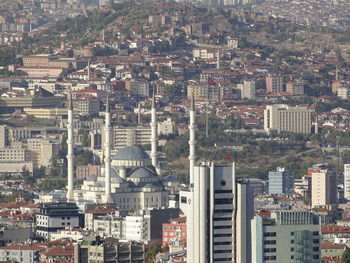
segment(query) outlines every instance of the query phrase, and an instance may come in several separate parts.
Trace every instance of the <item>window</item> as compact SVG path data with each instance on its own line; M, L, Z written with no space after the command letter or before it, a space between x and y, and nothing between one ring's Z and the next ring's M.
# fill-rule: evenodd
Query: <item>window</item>
M319 259L319 255L313 255L313 259Z
M182 196L181 199L181 203L183 204L187 203L187 197Z
M319 251L319 247L313 247L313 251Z
M66 225L64 224L66 223L62 222L62 226Z
M294 244L294 240L291 240L291 244Z
M264 251L264 253L272 253L276 252L276 248L265 248Z
M314 239L313 242L315 244L319 244L319 239Z
M264 256L264 260L276 261L274 260L276 260L276 256Z
M276 240L265 240L264 243L266 245L275 245L276 244Z
M264 232L264 237L276 237L276 232L266 232L265 234Z
M320 235L319 234L319 231L313 231L313 235L316 236Z

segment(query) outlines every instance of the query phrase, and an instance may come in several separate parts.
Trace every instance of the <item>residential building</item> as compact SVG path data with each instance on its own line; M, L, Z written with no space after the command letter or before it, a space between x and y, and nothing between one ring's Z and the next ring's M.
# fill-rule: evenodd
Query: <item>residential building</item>
M51 240L51 234L61 230L65 229L66 227L79 228L84 226L83 215L79 213L78 208L75 203L43 203L39 205L40 212L36 214L36 233L40 236L47 240Z
M280 93L284 91L284 85L283 78L282 76L274 75L270 75L266 77L266 87L267 93Z
M311 179L311 199L313 208L319 206L324 206L332 204L336 204L336 194L337 190L336 177L336 173L325 169L318 172L312 172Z
M243 99L245 98L253 100L255 99L255 81L246 81L246 80L242 83L244 84L239 84L238 83L237 88L239 88L241 92L241 98Z
M285 131L299 133L305 133L303 134L311 133L311 127L312 123L311 116L311 110L304 107L291 107L287 105L268 105L264 111L264 130L268 133L273 130L278 132Z
M98 114L100 111L100 101L99 99L87 98L80 98L82 99L77 99L73 101L73 107L75 112L82 116L89 116Z
M96 165L88 164L86 165L81 165L76 167L76 178L79 179L84 179L90 176L100 176L101 172L101 165Z
M292 171L288 171L283 168L278 167L276 171L269 171L269 176L268 174L269 180L269 194L291 194L293 193L294 185L294 174Z
M252 262L255 263L276 262L291 263L298 262L319 263L321 258L320 249L321 237L320 233L321 229L319 216L311 212L299 210L283 210L272 212L269 217L262 217L258 213L252 221L251 219L252 243Z
M350 164L344 164L344 198L348 200L350 200Z
M347 87L341 86L343 87L339 87L337 90L337 96L340 98L345 100L348 99L349 95L349 88Z
M28 263L32 263L37 262L38 258L36 254L37 250L35 247L28 245L23 245L12 244L2 247L0 247L0 261L3 262L13 262Z
M74 245L74 263L82 263L105 262L112 262L135 263L141 263L145 262L145 249L144 244L140 243L132 242L122 242L117 239L113 238L107 238L103 240L96 236L96 239L91 241L87 239L82 241L82 242Z
M293 95L303 95L304 93L304 82L299 80L295 81L291 81L287 82L286 87L286 92L287 92Z
M253 192L249 185L249 182L244 180L236 180L235 171L234 167L222 167L211 165L203 164L199 166L194 166L193 186L190 191L184 191L180 192L180 207L188 219L186 224L187 234L187 262L195 263L218 262L239 262L246 263L251 262L251 258L250 221L253 217Z
M166 135L173 134L174 132L174 123L173 123L171 118L167 118L167 119L161 122L158 122L158 135Z
M181 218L170 219L169 222L163 224L162 230L163 236L163 240L162 245L163 247L171 245L178 245L183 244L183 246L186 242L186 217L179 217Z
M126 90L128 90L132 96L147 97L148 97L150 92L149 89L149 83L148 81L140 80L128 80L130 81L126 81L126 87L125 85Z
M150 144L151 132L151 128L146 126L139 126L137 127L113 127L112 130L111 143L112 149L117 150L119 150L125 147L130 146L142 145L146 145ZM102 140L101 145L104 145L105 136L104 127L102 129Z

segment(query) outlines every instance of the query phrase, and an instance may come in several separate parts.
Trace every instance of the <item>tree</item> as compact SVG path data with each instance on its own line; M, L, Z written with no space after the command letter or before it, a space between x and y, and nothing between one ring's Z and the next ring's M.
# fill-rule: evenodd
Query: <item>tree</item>
M350 263L350 250L349 248L345 248L347 249L343 252L341 260L341 263Z

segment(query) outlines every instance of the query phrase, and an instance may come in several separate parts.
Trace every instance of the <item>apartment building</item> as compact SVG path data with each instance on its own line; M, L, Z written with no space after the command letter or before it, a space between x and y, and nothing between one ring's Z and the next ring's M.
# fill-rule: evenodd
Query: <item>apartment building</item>
M311 110L304 107L291 107L287 105L268 105L264 111L264 130L268 133L273 130L279 132L283 131L299 133L311 133L312 120L311 117Z
M258 214L251 220L252 238L252 263L282 262L287 263L301 262L316 263L320 262L321 255L320 254L321 237L320 232L320 219L318 215L307 211L299 210L284 210L272 212L269 217L264 217Z
M266 77L266 87L267 93L279 93L284 91L284 85L283 78L282 76L274 75L270 75Z

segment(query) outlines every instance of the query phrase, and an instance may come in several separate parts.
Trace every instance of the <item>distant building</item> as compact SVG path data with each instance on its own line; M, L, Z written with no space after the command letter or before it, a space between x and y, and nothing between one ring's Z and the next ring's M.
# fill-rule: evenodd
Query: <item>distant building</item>
M319 206L324 206L332 204L336 204L336 193L337 191L336 176L335 172L333 172L326 170L321 170L318 172L313 172L311 176L312 180L311 182L312 190L311 189L312 194L311 198L313 208Z
M304 107L291 107L287 105L271 105L266 107L264 111L264 130L268 133L273 130L278 132L285 131L299 133L305 133L303 134L311 133L311 127L312 123L311 120L311 110Z
M163 121L158 123L158 135L166 135L173 134L174 132L174 124L171 119L172 118L167 118L167 119Z
M117 150L121 149L127 146L147 145L150 144L151 132L151 128L146 126L141 126L136 127L113 127L112 130L112 137L111 141L112 149ZM101 145L104 145L105 135L104 128L103 126L102 135L101 133L102 137Z
M284 91L284 85L283 78L282 76L274 75L270 75L266 77L266 89L268 93L279 93Z
M287 92L292 94L293 95L303 95L304 93L304 83L302 81L298 80L299 81L291 81L287 82L286 86L286 90Z
M298 262L319 263L321 258L320 251L320 244L321 240L319 216L307 211L291 210L273 212L270 217L263 217L258 214L255 217L251 222L252 228L252 262L255 263L276 262L291 263Z
M99 262L112 262L117 260L117 262L134 263L140 263L145 262L145 248L142 243L130 242L122 242L117 239L113 238L107 238L102 240L98 237L94 240L84 240L80 243L74 245L74 263Z
M73 102L74 111L78 113L79 115L84 116L89 116L98 114L100 111L100 101L99 99L89 98L83 98L81 99L75 99Z
M238 84L237 86L241 91L241 97L242 99L245 98L254 100L255 98L255 81L246 81L246 80L242 83L244 84Z
M350 200L350 164L344 164L344 198L348 200Z
M337 96L340 98L345 100L348 99L349 95L349 88L347 87L339 87L337 90Z
M78 208L75 203L44 203L39 205L40 212L36 214L36 234L42 237L47 240L51 240L51 234L66 228L66 227L79 228L84 226L83 215L79 213Z
M277 168L277 171L270 171L268 176L269 178L269 194L291 194L293 193L294 185L294 173L290 171L287 171L283 168Z
M165 247L173 244L178 246L178 245L182 244L184 245L186 241L186 217L179 217L181 218L170 219L168 223L164 223L162 229L163 237L162 246Z

